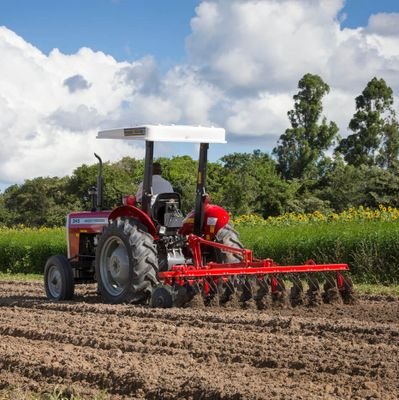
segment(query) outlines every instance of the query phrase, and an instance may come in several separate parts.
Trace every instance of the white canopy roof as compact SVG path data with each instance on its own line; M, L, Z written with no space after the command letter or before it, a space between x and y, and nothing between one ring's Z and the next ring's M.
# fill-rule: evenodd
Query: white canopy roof
M144 125L128 128L123 128L107 130L98 132L97 138L102 139L146 140L148 141L179 142L206 143L226 143L225 136L225 129L222 128L195 126L175 125Z

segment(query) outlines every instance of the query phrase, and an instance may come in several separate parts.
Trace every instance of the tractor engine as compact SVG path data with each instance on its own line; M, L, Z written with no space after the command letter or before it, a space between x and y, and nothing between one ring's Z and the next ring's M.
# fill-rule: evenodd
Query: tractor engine
M164 193L157 196L152 207L152 214L153 218L158 224L158 229L159 238L157 242L159 270L162 271L168 271L173 265L186 264L186 258L184 255L183 249L187 247L186 239L177 233L183 224L184 217L180 209L180 196L176 193Z
M187 260L182 249L186 248L186 240L178 235L171 236L160 236L160 237L157 243L158 255L159 271L167 271L174 265L179 265L186 264Z

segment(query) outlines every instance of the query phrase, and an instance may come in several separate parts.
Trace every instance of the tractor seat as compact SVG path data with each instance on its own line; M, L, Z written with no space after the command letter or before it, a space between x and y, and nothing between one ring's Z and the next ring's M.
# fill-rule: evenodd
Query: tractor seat
M180 209L181 207L181 199L178 193L173 192L171 193L161 193L157 195L151 210L153 220L159 224L168 228L179 228L183 225L183 221L184 217Z

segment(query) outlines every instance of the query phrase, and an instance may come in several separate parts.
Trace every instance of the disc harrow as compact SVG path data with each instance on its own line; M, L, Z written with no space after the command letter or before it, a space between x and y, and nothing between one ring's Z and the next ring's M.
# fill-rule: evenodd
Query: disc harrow
M189 235L188 242L192 255L192 264L174 265L167 271L158 273L162 283L154 289L151 301L152 306L157 307L188 306L195 298L198 303L198 295L202 298L201 304L205 306L213 305L227 306L231 303L237 303L244 308L253 306L259 309L267 308L269 304L282 307L289 305L294 307L299 305L316 306L322 303L334 303L339 302L350 303L354 301L352 281L346 273L349 269L347 264L317 264L312 259L301 265L279 265L269 258L261 260L254 258L251 250L228 246L224 244L207 240L195 235ZM231 263L221 263L204 260L202 249L213 247L223 252L237 255L237 262Z

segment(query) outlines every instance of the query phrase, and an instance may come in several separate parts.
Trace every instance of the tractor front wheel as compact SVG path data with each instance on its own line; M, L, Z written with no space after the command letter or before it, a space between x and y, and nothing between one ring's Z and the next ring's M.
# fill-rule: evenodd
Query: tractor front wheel
M49 258L46 263L44 273L44 281L46 294L49 299L59 301L72 299L74 294L74 281L72 268L70 263L66 257L61 255L57 255Z
M150 298L153 287L158 283L157 276L158 267L157 252L153 242L153 238L146 230L145 226L133 219L123 218L119 218L106 228L100 239L96 253L96 275L99 291L106 302L117 304L120 303L142 303L146 301Z

